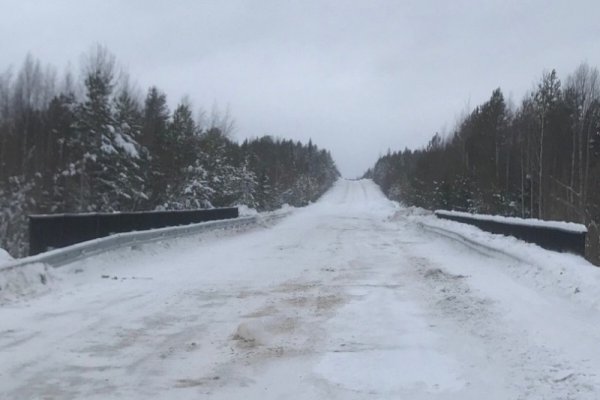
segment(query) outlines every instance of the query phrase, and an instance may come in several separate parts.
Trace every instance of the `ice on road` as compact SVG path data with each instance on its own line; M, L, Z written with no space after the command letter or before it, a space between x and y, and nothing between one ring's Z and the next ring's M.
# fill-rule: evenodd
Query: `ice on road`
M519 279L510 271L527 270L528 265L515 265L515 259L487 256L426 231L408 219L391 218L403 209L386 199L372 181L340 181L320 200L272 226L261 226L245 232L203 235L113 252L57 269L50 275L47 291L0 304L0 399L503 399L596 399L600 397L600 299L578 302L558 292L540 276Z

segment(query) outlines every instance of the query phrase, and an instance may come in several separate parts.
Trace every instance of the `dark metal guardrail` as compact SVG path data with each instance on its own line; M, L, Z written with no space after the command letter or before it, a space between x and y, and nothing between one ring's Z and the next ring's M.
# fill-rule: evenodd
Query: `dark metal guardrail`
M141 212L110 213L68 214L29 215L29 255L35 255L49 250L63 248L67 246L124 232L141 231L174 226L185 225L217 220L223 220L237 218L239 213L237 208L219 208L211 209L180 211L163 211Z
M543 248L554 251L574 253L578 255L585 256L586 233L585 228L581 229L565 229L549 224L545 227L539 220L537 224L528 224L525 218L522 223L512 220L504 222L500 220L482 218L475 215L469 217L463 213L455 214L445 211L439 210L434 213L439 218L464 223L478 227L480 229L491 233L512 236L516 238L527 242L536 244Z
M286 216L282 215L268 216L260 219L256 216L241 217L233 219L212 221L180 226L168 227L143 231L137 231L120 233L71 245L63 248L51 250L43 253L14 260L0 266L0 272L17 268L32 264L46 264L52 267L58 267L86 258L121 248L147 244L155 242L159 242L217 230L224 230L251 227L263 221L266 222Z
M221 230L241 229L243 230L257 226L267 226L289 215L290 211L281 211L221 220L203 222L180 226L176 226L140 231L124 232L75 244L62 248L51 250L43 253L14 260L0 266L0 272L16 269L32 264L44 264L56 268L76 261L121 248L145 245L152 243L161 242L203 233Z

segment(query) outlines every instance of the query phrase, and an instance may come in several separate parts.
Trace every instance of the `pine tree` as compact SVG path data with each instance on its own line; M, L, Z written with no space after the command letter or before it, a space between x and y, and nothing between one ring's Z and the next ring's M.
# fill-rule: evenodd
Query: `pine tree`
M143 117L141 140L139 141L149 150L150 164L149 172L151 185L150 190L150 200L152 205L161 206L167 199L167 191L169 184L168 177L165 171L169 169L173 155L169 147L168 133L169 111L165 94L161 92L155 87L151 87L148 92L145 102Z
M561 84L554 69L548 74L544 74L533 97L535 110L539 120L539 135L538 168L538 218L542 219L544 207L543 197L544 191L544 142L546 133L549 114L558 102L561 95L560 86Z
M111 105L111 97L115 84L115 58L102 47L98 46L89 54L85 70L85 98L78 111L78 120L77 127L83 152L79 161L80 194L79 210L86 211L110 211L119 209L118 201L121 194L121 186L119 180L124 172L125 167L119 154L120 140L122 139L116 130L116 124Z
M143 209L147 208L149 199L148 176L147 172L149 164L148 151L138 143L141 133L142 116L139 104L133 97L128 87L123 87L114 101L115 119L116 128L114 136L117 153L116 158L122 169L117 176L118 182L118 203L120 211Z
M45 114L46 130L49 137L49 151L52 155L48 157L44 183L45 198L40 201L40 212L64 212L75 209L78 189L77 181L74 177L75 162L79 144L76 140L76 103L75 96L71 93L58 95L51 101Z

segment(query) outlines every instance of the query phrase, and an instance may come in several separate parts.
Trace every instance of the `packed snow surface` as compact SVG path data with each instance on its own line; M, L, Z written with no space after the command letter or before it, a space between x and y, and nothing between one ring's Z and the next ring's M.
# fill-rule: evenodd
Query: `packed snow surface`
M27 277L49 274L45 282L29 282L47 289L4 299L0 306L0 398L89 399L478 399L596 399L600 397L600 273L579 257L552 253L509 238L497 237L451 221L441 221L421 210L400 207L386 199L372 181L339 181L318 203L296 211L274 226L260 226L242 233L207 234L107 253L49 272L36 267ZM488 255L425 229L424 224L436 224L519 254L519 258Z
M491 221L509 224L536 227L559 229L565 231L580 233L588 232L585 225L571 222L543 220L530 218L529 219L513 217L508 217L493 215L477 214L464 212L440 210L438 210L434 213L438 215L464 217L484 221Z

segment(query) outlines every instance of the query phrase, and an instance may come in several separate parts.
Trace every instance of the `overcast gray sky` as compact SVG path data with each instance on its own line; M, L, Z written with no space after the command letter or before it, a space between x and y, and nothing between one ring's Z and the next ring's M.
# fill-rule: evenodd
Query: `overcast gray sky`
M498 85L517 104L544 71L556 68L562 79L583 61L600 67L600 0L514 0L481 1L451 0L380 1L374 0L302 1L92 0L0 0L0 69L20 66L27 52L62 69L69 61L75 66L94 42L106 45L144 90L153 83L166 92L172 105L188 94L195 106L210 109L214 101L223 106L229 104L237 125L236 139L267 134L306 141L310 137L318 146L330 149L344 177L360 176L386 150L422 147L436 131L450 132L461 112L486 100Z

